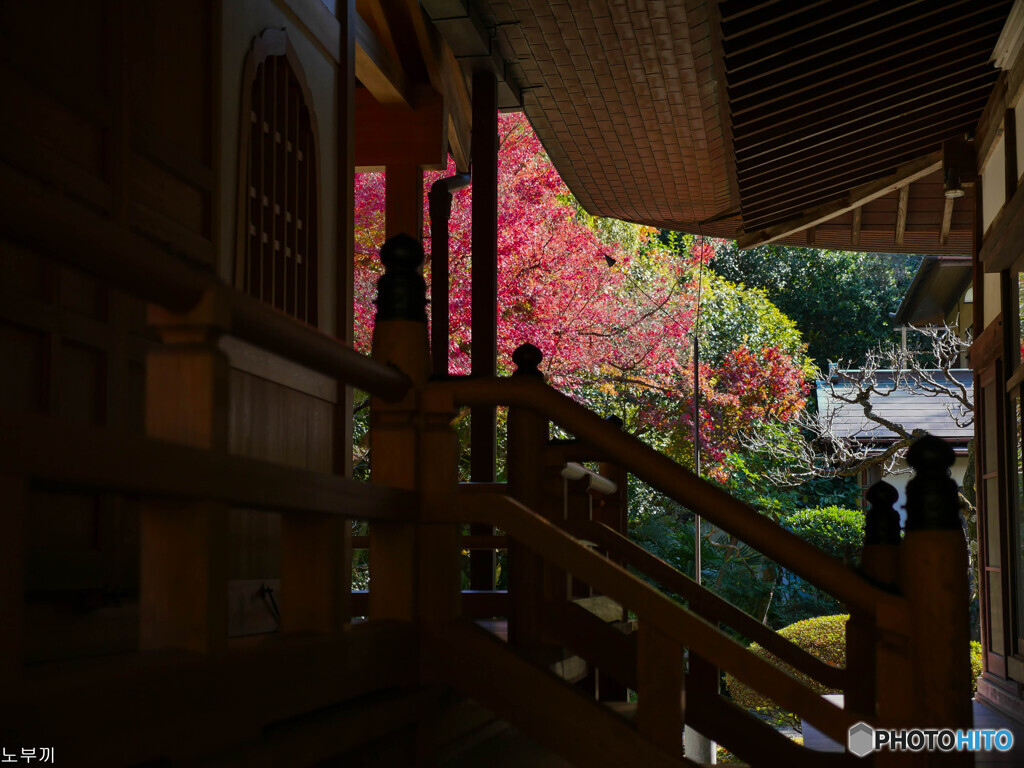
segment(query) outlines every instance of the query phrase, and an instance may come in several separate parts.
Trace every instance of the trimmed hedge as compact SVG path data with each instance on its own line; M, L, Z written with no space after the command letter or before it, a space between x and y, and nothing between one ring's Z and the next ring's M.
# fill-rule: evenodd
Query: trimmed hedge
M845 667L846 661L845 628L849 615L834 615L817 617L797 622L782 629L778 633L813 655L834 666ZM783 713L770 699L742 683L731 675L725 674L726 687L734 703L741 707L775 717L792 718L787 713ZM793 675L814 690L822 694L842 692L824 686L780 661L754 642L750 650ZM972 672L972 692L976 690L976 680L982 670L981 645L973 640L970 644Z
M778 634L823 660L835 666L844 667L846 662L845 627L849 615L835 615L811 618L799 621L780 630ZM734 703L743 708L774 715L779 715L779 709L770 699L739 681L730 674L725 674L726 686ZM751 651L795 676L814 690L822 694L842 692L824 686L780 661L772 654L754 642L750 647Z

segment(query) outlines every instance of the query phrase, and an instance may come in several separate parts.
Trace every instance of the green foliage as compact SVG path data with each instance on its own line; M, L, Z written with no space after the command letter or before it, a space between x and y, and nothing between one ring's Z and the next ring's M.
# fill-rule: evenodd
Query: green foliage
M785 527L805 540L828 554L841 559L848 564L852 563L860 552L864 534L865 516L862 510L830 506L822 508L798 510L785 518L784 523Z
M846 660L845 628L849 615L833 615L812 618L797 622L780 630L779 634L813 655L834 666L845 667ZM770 699L747 686L731 675L725 674L726 687L734 703L743 708L774 716L784 715ZM789 673L818 693L825 694L842 692L835 689L830 689L784 663L756 643L751 643L749 650Z
M976 641L970 641L971 675L972 693L976 693L977 689L977 678L981 675L983 670L982 649L980 642Z
M742 345L758 350L767 347L775 347L786 354L803 359L806 349L796 324L773 304L764 290L759 288L749 288L722 278L712 272L706 272L703 279L699 336L702 358L711 364L720 365L729 352Z
M768 299L796 324L808 346L808 356L818 367L825 368L829 360L861 360L868 349L889 338L891 331L890 313L896 312L920 262L920 257L888 254L863 254L768 245L742 251L732 242L718 242L711 267L717 274L730 281L765 290Z
M790 625L779 631L779 635L790 640L796 645L829 664L839 667L846 667L846 650L845 627L850 615L830 615L803 620ZM773 701L741 682L730 674L725 674L726 688L734 703L746 709L786 720L796 720L794 715L780 711ZM749 650L792 675L820 694L841 693L840 690L831 689L797 671L757 644L751 643ZM971 640L969 649L972 671L972 693L976 691L976 680L982 671L982 651L980 643Z

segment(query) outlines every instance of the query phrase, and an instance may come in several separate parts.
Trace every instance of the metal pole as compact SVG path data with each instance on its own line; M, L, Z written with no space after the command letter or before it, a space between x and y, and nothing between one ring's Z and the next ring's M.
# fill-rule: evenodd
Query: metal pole
M684 729L684 745L687 758L701 764L717 764L717 752L714 742L685 724ZM700 434L699 342L696 322L694 328L693 368L694 380L693 444L694 456L694 473L699 477L701 473L700 450L701 445ZM701 584L702 561L701 554L701 516L695 513L694 518L694 538L695 580L697 584ZM699 292L698 294L698 313L699 311Z

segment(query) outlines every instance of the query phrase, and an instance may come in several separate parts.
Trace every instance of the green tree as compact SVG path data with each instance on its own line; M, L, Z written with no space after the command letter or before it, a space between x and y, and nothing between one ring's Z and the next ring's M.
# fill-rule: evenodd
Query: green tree
M746 250L738 249L735 242L717 242L711 267L719 275L731 281L763 290L772 303L796 324L808 346L808 356L818 368L827 368L828 361L859 360L871 348L889 337L891 330L890 314L897 310L920 262L920 256L833 251L790 247L771 244Z

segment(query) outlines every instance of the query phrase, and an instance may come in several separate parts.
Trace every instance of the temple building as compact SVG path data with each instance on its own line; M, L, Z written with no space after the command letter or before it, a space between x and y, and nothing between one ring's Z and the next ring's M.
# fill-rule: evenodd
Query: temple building
M954 454L942 439L918 443L902 539L886 492L876 492L860 568L839 563L544 383L535 348L519 347L513 377L496 377L498 110L523 110L565 183L589 213L756 246L767 243L962 257L972 270L974 340L969 359L976 399L984 667L977 698L1024 721L1024 520L1022 514L1020 274L1024 261L1024 114L1024 4L1018 0L820 0L591 0L57 0L41 3L1 0L0 11L0 620L0 746L6 755L67 765L135 766L694 765L679 744L686 725L753 765L822 765L822 758L731 703L718 687L726 670L844 746L851 726L970 728L966 554L948 469ZM849 608L846 668L825 664L627 540L625 490L632 474L834 596ZM458 171L432 202L473 180L472 377L448 377L445 217L432 215L431 252L423 254L423 171L445 169L451 157ZM386 169L386 235L372 358L353 351L354 173ZM371 394L372 482L352 479L353 392ZM464 407L472 413L472 482L460 483L452 418ZM508 480L496 476L495 408L508 407ZM369 592L352 593L352 554L368 550ZM737 634L769 649L801 678L750 654ZM845 692L844 706L822 699L805 677ZM434 265L428 334L422 259ZM507 590L495 584L495 551L507 552ZM935 764L971 762L969 752L931 755ZM916 756L884 753L876 763L910 764ZM463 550L471 550L469 589L462 589ZM367 537L353 537L351 521L368 522ZM549 441L551 423L575 439ZM854 764L850 748L826 764Z

